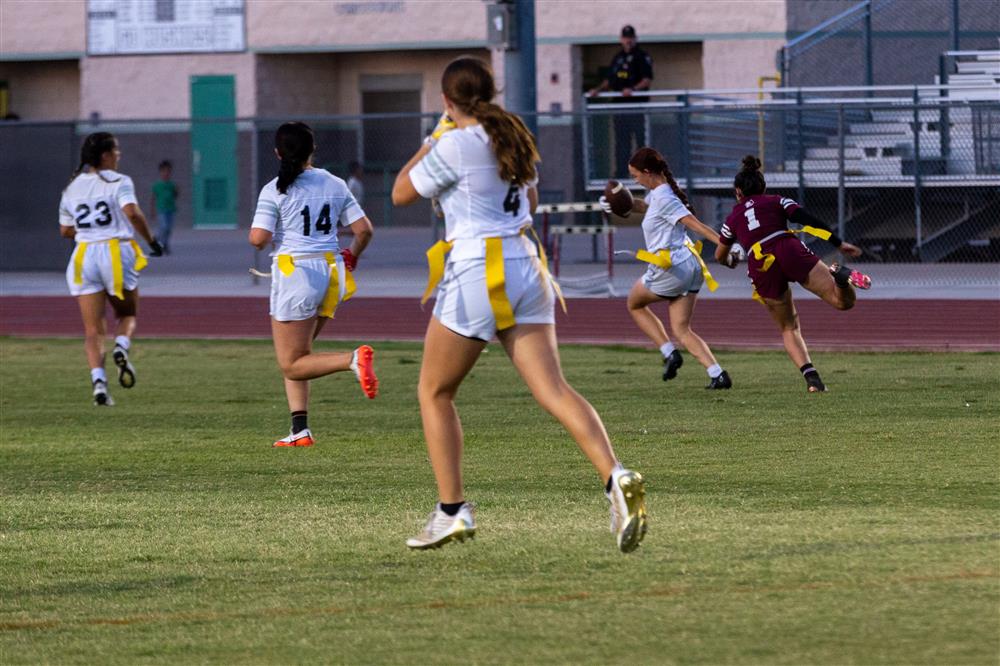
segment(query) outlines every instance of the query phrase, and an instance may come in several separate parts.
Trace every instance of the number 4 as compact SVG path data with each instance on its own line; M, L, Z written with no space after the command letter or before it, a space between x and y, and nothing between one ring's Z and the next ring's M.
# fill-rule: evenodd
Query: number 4
M503 202L503 209L505 212L509 212L516 217L520 207L520 196L518 186L512 184L509 189Z

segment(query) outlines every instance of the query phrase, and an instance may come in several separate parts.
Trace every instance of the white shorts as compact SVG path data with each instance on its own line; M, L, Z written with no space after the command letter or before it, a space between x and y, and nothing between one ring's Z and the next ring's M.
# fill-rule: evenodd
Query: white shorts
M686 258L674 264L666 270L650 264L642 278L643 285L656 295L666 298L672 298L682 296L688 293L698 293L704 281L701 265L690 253Z
M79 244L74 250L66 270L66 280L72 297L103 292L114 295L114 282L110 246L110 242L87 242L84 256L80 283L75 280L75 260L80 249ZM135 269L136 252L128 239L119 242L122 271L122 288L126 291L136 290L138 283L138 273Z
M325 258L321 257L294 258L294 270L287 276L279 270L277 256L272 263L272 277L270 299L270 316L278 321L297 321L309 319L317 315L329 288L331 270L338 270L329 264ZM343 266L342 260L337 258L337 266ZM345 282L339 279L340 285Z
M485 259L469 259L448 262L439 289L433 315L447 328L463 336L487 341L491 339L497 330L496 320L490 302L486 279ZM539 260L535 257L519 257L504 260L505 290L513 312L516 324L555 324L554 308L555 297L551 283L542 276Z

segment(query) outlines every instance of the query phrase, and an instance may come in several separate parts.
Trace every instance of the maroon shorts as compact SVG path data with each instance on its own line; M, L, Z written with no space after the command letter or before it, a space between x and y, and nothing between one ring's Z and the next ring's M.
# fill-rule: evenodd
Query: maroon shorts
M789 282L804 282L812 269L819 261L819 257L807 248L797 236L789 235L785 237L780 237L767 245L761 252L775 255L775 260L766 272L759 269L764 263L754 258L752 254L748 257L748 275L760 296L772 299L781 299L788 288Z

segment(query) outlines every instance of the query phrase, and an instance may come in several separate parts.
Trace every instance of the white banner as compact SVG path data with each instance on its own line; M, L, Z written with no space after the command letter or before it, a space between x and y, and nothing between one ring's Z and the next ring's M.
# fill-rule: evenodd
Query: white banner
M240 52L246 49L244 0L88 0L87 13L88 55L143 54L198 52Z

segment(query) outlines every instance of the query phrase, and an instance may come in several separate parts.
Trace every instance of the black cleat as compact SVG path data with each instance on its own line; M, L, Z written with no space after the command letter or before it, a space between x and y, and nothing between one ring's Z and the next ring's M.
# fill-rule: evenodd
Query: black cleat
M115 346L113 353L113 359L115 364L119 370L119 383L124 388L132 388L135 384L135 370L129 360L127 351L119 346Z
M683 363L683 358L679 351L675 349L669 356L664 359L663 381L667 381L676 377L678 369L682 367Z
M812 371L804 375L805 380L807 384L807 389L809 393L820 392L826 392L827 389L818 372Z
M727 372L723 370L719 376L712 378L709 384L705 388L709 390L729 389L732 388L732 381Z

